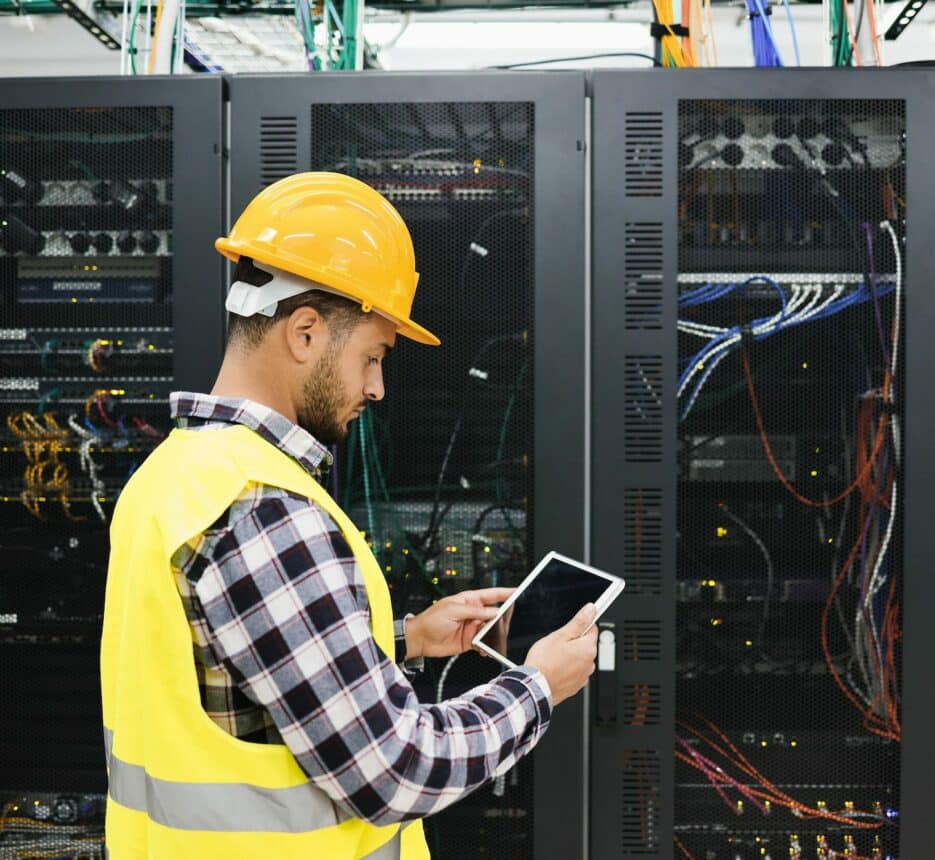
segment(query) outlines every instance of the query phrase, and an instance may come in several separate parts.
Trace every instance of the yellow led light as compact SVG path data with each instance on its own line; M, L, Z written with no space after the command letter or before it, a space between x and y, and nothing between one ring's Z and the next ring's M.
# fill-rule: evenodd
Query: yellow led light
M816 448L815 451L816 454L819 454L820 452L820 448Z
M728 534L728 529L718 525L716 533L718 538L725 538Z
M489 546L485 546L484 548L484 552L486 553L490 553L491 552L491 548Z
M746 640L745 643L746 647L752 647L753 643L751 640Z
M767 747L768 743L766 740L761 740L760 744L763 748Z
M712 618L711 617L710 622L712 626L719 626L723 624L723 619L721 618Z
M803 362L801 366L802 366L802 369L806 369L808 368L808 364L807 362Z
M705 366L703 362L701 362L696 365L696 369L699 370L703 370Z
M403 556L404 555L408 555L409 554L409 550L408 548L404 548L402 551Z
M438 577L433 577L432 582L432 584L437 585L439 581Z
M817 477L818 473L818 471L816 470L811 470L810 475L813 477Z
M790 746L794 748L797 747L797 741L794 740L790 742Z
M392 570L392 566L390 565L386 565L385 567L385 571L387 572L391 572Z
M386 542L385 544L385 548L387 549L391 549L392 547L392 543L390 542Z

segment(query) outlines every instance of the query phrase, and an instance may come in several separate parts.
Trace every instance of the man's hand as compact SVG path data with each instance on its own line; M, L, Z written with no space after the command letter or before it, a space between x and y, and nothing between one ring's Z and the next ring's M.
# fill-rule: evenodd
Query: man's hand
M554 705L574 695L584 687L595 668L598 632L596 625L585 631L594 620L596 612L594 604L587 604L563 627L536 642L528 653L525 664L540 669L548 682Z
M469 650L474 637L484 624L496 616L498 604L502 603L514 592L515 588L489 588L473 591L466 591L443 598L421 613L409 619L405 626L405 634L407 650L406 658L451 656Z

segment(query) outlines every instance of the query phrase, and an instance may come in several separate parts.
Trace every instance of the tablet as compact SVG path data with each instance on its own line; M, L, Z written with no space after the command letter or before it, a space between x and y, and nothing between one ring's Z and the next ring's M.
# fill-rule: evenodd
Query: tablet
M538 640L568 623L586 603L594 603L597 610L595 620L607 609L624 588L624 579L584 564L553 551L543 558L501 606L496 617L484 625L473 640L473 646L511 668L522 664L530 647Z

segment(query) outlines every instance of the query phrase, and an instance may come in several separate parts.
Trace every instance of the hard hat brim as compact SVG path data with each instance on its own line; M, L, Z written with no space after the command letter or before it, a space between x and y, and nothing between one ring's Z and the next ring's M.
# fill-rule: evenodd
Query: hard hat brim
M385 317L396 323L398 334L422 344L433 346L439 346L441 342L439 338L409 318L401 318L374 304L374 309L380 312ZM275 266L282 267L282 261L275 259L267 259L268 255L257 249L232 242L226 237L216 239L215 246L216 250L228 259L235 263L245 254L259 262ZM314 280L306 272L295 272L294 274ZM358 301L352 297L348 296L349 301ZM330 286L324 282L325 287Z

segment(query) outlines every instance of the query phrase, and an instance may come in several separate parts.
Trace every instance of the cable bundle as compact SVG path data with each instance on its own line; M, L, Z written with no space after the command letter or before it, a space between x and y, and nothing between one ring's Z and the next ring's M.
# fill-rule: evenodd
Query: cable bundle
M768 17L771 13L771 8L766 0L746 0L747 7L751 25L751 34L754 58L754 64L759 67L775 67L784 65L781 59Z
M845 810L833 811L822 805L812 807L798 800L784 791L754 766L720 728L709 720L702 718L707 729L699 729L681 721L676 722L682 734L676 737L675 757L704 775L727 806L736 811L740 811L745 800L756 807L765 815L769 815L773 807L785 808L798 818L805 820L826 820L860 830L878 830L888 822L883 810L876 806L873 812L854 809L849 806ZM734 792L740 796L737 801L732 801L727 792Z
M723 359L740 348L744 336L760 341L777 333L804 323L834 315L852 306L871 300L870 290L864 282L853 286L849 292L846 284L792 284L787 290L773 279L760 274L741 283L705 284L680 296L678 302L680 307L689 307L717 300L752 284L767 284L776 291L781 304L780 310L774 315L753 320L748 325L725 328L682 319L678 320L678 331L708 339L709 343L689 359L679 378L678 397L682 397L697 374L702 373L681 414L682 421L687 417L706 382ZM878 284L875 292L878 297L894 291L894 284Z

